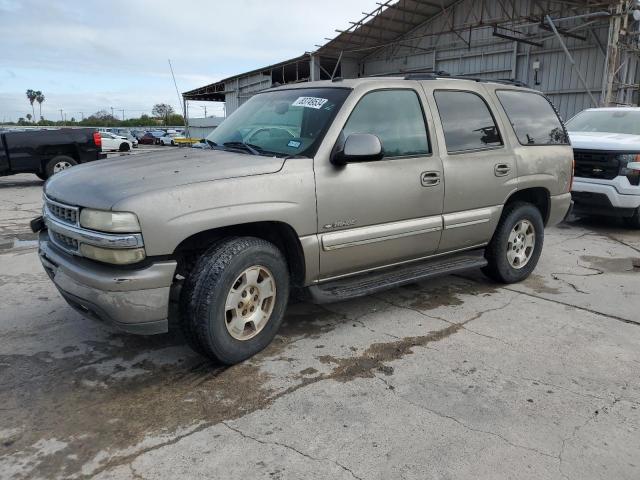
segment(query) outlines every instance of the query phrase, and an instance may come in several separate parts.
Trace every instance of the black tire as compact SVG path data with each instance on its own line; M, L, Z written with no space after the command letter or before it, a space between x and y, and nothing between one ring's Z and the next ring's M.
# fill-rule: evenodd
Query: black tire
M128 143L124 142L120 145L119 150L121 152L128 152L130 149L130 147Z
M519 282L527 278L535 268L537 264L542 251L544 240L544 225L541 213L534 205L524 202L515 202L506 206L493 237L485 251L485 257L489 264L482 269L483 273L495 281L507 284ZM526 264L518 269L512 266L507 257L509 236L516 225L523 220L528 220L534 229L535 241L532 252Z
M624 222L627 227L633 229L640 229L640 208L638 208L631 217L624 217Z
M35 175L40 179L44 181L46 181L48 178L45 172L36 172Z
M171 146L175 146L175 143L172 139L171 144Z
M195 351L222 363L230 365L243 361L261 351L272 341L282 322L289 296L289 275L286 260L278 248L264 240L252 237L226 238L213 246L198 259L194 268L187 278L181 293L180 306L181 329L188 343ZM246 269L258 265L267 268L273 276L276 292L270 317L262 329L252 338L241 340L233 337L226 326L227 321L225 307L227 296L237 279Z
M77 165L77 161L71 157L64 155L60 155L51 159L45 166L45 171L44 173L48 179L49 178L62 169Z

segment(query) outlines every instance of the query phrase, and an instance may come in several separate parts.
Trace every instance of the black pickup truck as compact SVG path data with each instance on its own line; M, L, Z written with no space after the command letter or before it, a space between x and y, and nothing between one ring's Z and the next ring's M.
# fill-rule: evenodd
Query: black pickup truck
M89 128L70 129L66 128L53 130L0 131L0 176L22 173L33 173L43 180L64 169L78 164L105 158L106 154L101 152L101 136L95 129Z

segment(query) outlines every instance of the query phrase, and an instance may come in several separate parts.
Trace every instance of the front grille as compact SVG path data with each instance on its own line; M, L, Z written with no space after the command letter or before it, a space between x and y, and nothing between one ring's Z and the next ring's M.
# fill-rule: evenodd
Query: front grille
M54 243L63 249L69 251L74 252L78 252L78 242L77 240L50 229L50 236Z
M574 150L575 168L575 176L585 178L606 179L611 180L615 178L619 175L620 167L616 154L602 151L578 150Z
M72 225L76 225L78 221L78 208L64 205L52 201L45 197L46 206L51 215L56 219L65 223Z

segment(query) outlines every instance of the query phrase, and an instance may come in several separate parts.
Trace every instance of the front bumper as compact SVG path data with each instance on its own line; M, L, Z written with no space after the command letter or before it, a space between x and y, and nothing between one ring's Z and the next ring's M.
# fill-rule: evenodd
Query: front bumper
M39 256L45 270L69 305L84 316L109 323L124 331L135 334L148 335L168 332L169 302L170 290L177 263L173 261L162 261L133 270L112 267L64 253L50 243L47 230L40 232L39 241Z
M626 177L619 176L612 180L590 179L576 177L574 180L572 191L578 193L574 199L577 208L586 201L579 201L580 193L592 194L594 195L581 195L586 198L590 196L604 198L609 202L596 201L598 205L612 209L629 209L634 210L640 207L640 187L631 185ZM585 203L593 203L587 201Z

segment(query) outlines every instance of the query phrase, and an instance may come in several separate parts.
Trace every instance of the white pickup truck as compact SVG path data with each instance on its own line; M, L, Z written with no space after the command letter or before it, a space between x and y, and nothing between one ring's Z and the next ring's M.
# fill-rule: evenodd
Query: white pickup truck
M640 107L613 107L611 108L595 108L584 110L567 122L566 126L574 149L575 171L572 193L574 204L574 212L578 214L615 216L622 217L631 228L640 228Z

